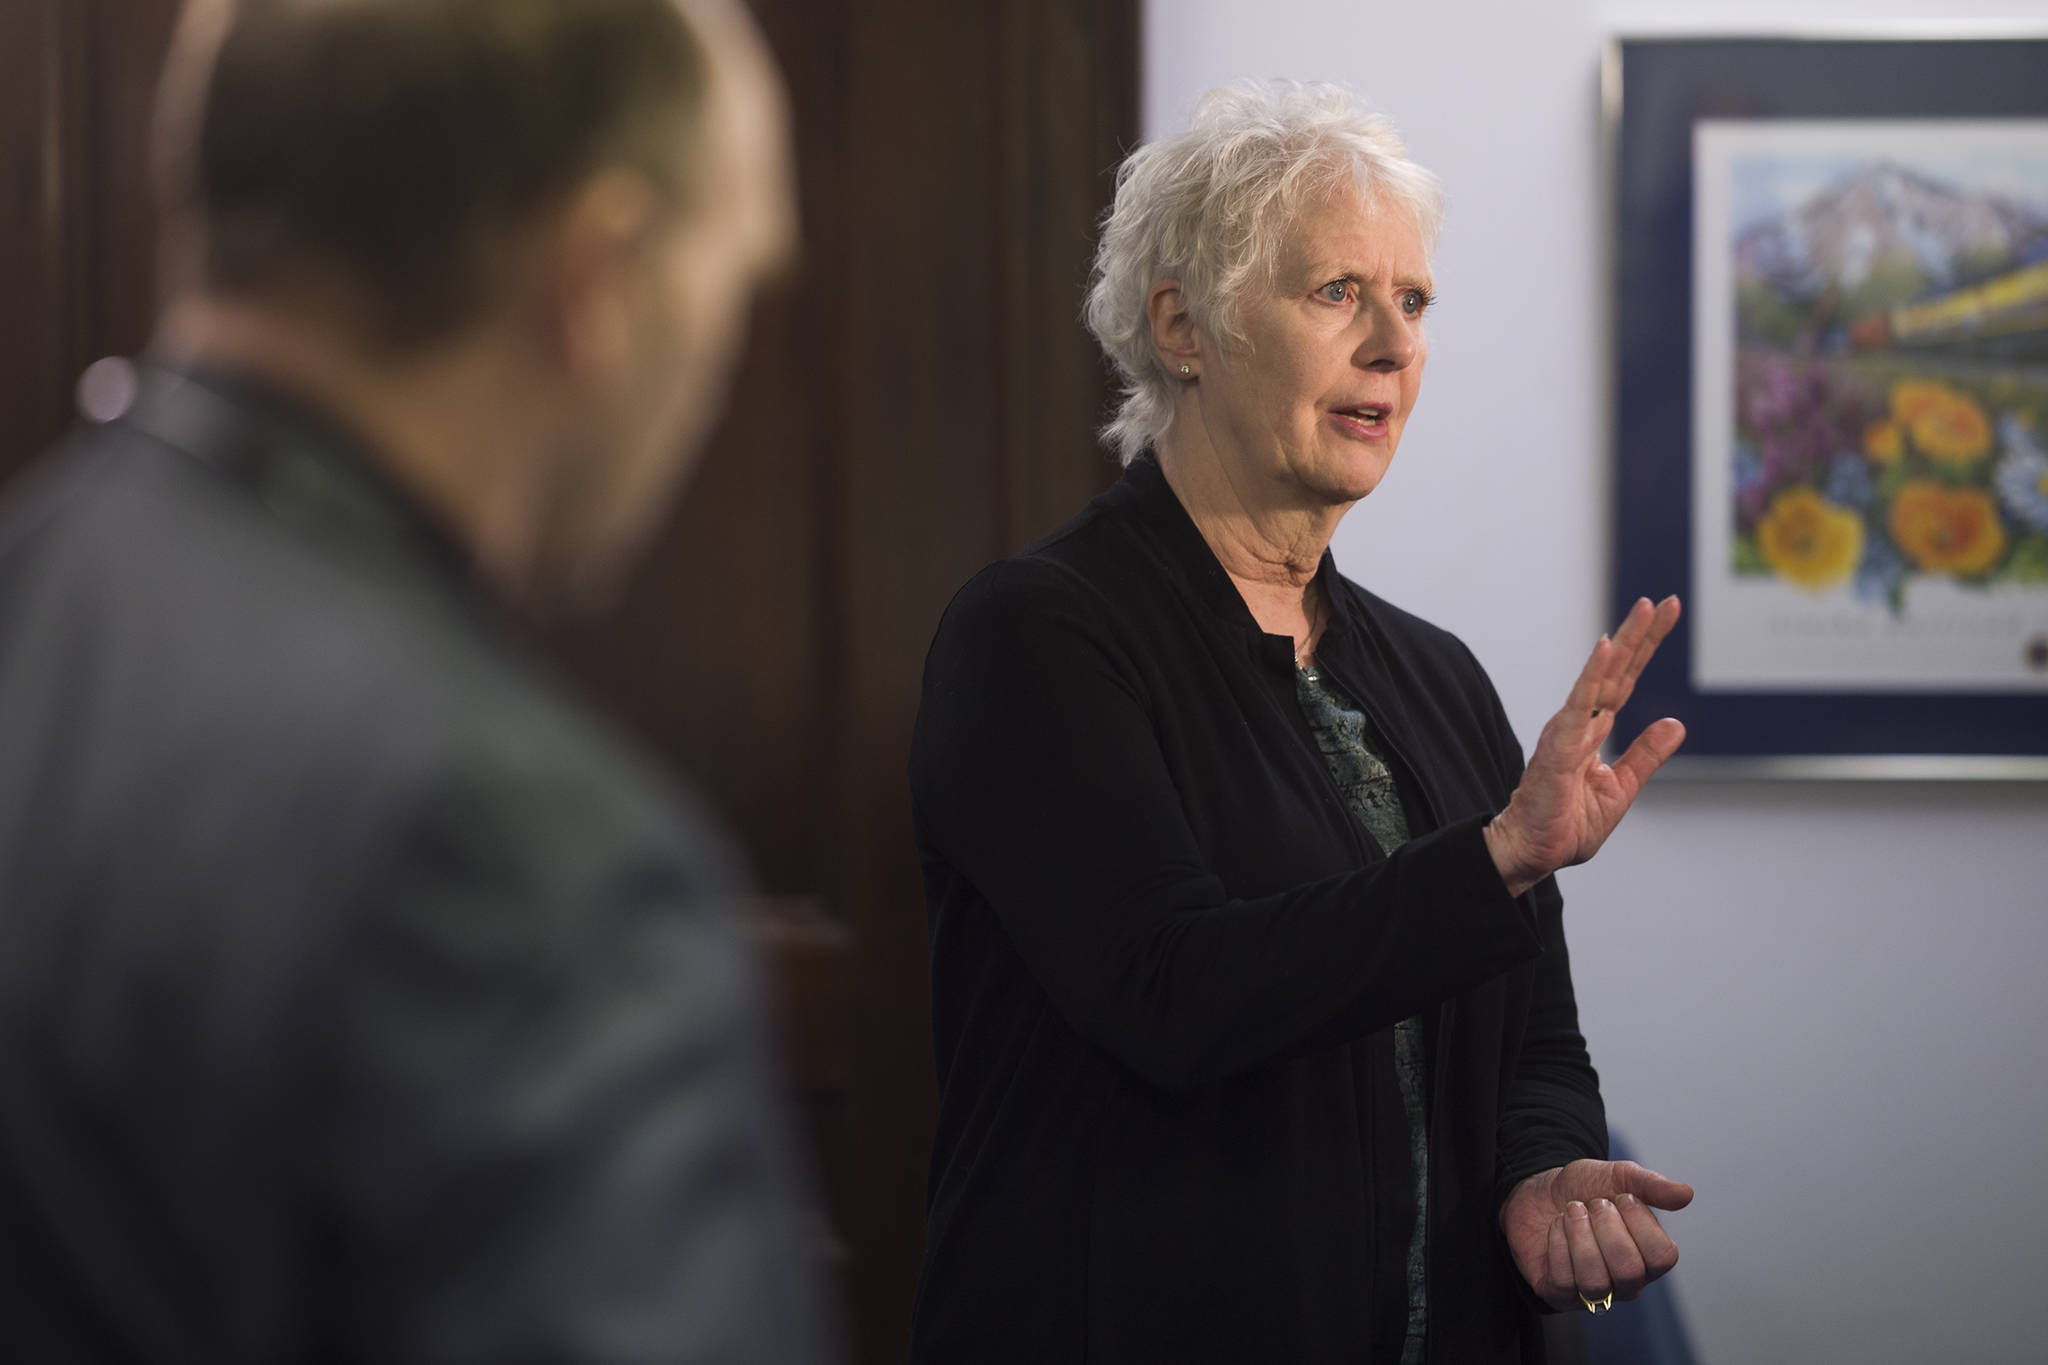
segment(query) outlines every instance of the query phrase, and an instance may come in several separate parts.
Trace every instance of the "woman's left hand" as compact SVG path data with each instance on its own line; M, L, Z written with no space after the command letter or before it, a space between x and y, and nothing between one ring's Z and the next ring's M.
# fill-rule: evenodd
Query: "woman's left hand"
M1601 760L1599 749L1614 727L1615 713L1626 703L1640 674L1680 616L1679 600L1672 596L1657 605L1640 599L1613 635L1600 639L1562 709L1546 724L1508 806L1484 828L1488 847L1510 893L1518 896L1556 869L1586 861L1597 852L1652 774L1679 748L1685 729L1676 719L1663 718L1650 725L1611 766Z
M1534 1174L1518 1184L1502 1206L1499 1221L1518 1269L1541 1299L1561 1310L1604 1301L1610 1291L1616 1299L1630 1300L1677 1264L1678 1250L1651 1210L1684 1208L1695 1197L1691 1186L1666 1178L1635 1163L1585 1159Z

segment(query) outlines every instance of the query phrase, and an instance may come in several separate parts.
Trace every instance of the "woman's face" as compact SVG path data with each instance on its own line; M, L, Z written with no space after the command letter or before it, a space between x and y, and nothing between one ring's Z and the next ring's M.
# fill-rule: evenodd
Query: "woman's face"
M1368 208L1361 196L1348 189L1304 211L1293 224L1270 289L1247 298L1238 321L1249 346L1206 347L1199 393L1203 424L1234 483L1245 478L1282 485L1265 493L1305 505L1350 504L1372 492L1387 469L1417 397L1426 355L1423 319L1431 299L1430 269L1420 232L1405 210Z

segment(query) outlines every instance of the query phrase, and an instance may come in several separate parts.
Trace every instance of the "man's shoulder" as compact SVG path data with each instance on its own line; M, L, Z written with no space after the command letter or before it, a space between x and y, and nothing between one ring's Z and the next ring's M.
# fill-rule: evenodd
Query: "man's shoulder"
M98 811L172 793L196 794L253 830L276 826L279 840L358 830L366 840L409 807L449 800L539 827L538 809L569 815L553 835L673 824L672 794L492 624L472 594L417 566L319 540L184 456L112 433L74 448L0 524L0 691L16 714L0 731L33 724L51 762L128 793L110 792Z
M310 737L350 729L365 743L386 723L421 711L450 708L466 682L490 675L435 585L298 533L250 494L182 455L112 432L66 450L0 525L0 618L17 647L0 656L0 673L16 686L39 668L85 688L112 712L153 714L158 722L258 733L266 743L289 743L293 728Z

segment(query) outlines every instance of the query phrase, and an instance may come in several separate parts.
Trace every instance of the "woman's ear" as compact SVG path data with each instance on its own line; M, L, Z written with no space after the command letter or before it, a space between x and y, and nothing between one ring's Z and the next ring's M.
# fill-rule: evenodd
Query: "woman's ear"
M1163 279L1154 284L1147 298L1147 312L1154 346L1170 373L1181 379L1191 379L1199 376L1201 357L1201 336L1190 313L1179 280Z

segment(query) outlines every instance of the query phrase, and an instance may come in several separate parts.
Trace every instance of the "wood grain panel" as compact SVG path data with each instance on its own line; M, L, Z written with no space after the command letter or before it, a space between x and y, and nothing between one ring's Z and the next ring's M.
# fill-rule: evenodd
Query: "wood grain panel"
M1029 0L970 7L878 0L860 7L854 32L849 164L855 190L848 232L854 261L840 349L855 361L846 383L851 420L838 477L844 558L830 615L841 633L841 711L833 728L840 848L828 893L855 932L862 1031L854 1060L854 1163L866 1183L854 1194L856 1326L859 1359L879 1361L901 1356L921 1243L933 1099L926 925L904 771L925 649L949 596L979 567L1060 521L1115 474L1090 435L1110 397L1092 344L1076 321L1096 216L1107 201L1116 143L1135 138L1136 5Z
M86 94L83 165L79 175L81 216L74 233L93 265L84 302L85 329L73 359L80 368L103 355L135 355L146 346L159 300L156 205L150 170L150 125L161 68L180 9L179 0L79 0L84 23L79 38Z
M1007 5L1001 95L1004 105L1004 153L997 191L1006 232L1002 266L1004 335L1009 341L999 372L1005 433L1000 549L1007 554L1057 525L1117 475L1114 459L1091 435L1114 411L1110 372L1080 318L1099 219L1113 197L1115 168L1136 140L1135 85L1129 68L1138 50L1137 7L1072 0Z
M65 364L71 332L70 290L81 269L66 240L68 173L75 160L68 149L77 123L66 101L75 83L65 80L70 48L65 0L12 0L0 13L0 299L6 302L0 338L0 478L12 472L61 431L71 413L70 380Z

